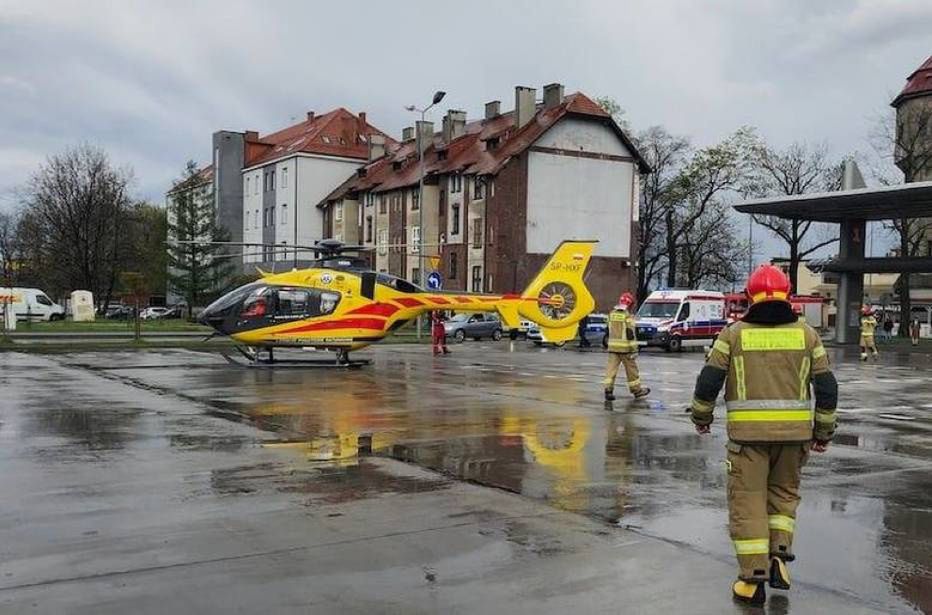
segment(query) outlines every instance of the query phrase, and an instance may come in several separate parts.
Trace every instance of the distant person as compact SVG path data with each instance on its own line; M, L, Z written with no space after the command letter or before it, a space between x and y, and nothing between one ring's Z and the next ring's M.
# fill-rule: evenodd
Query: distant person
M443 314L439 311L433 311L431 314L431 325L432 345L433 355L436 356L442 354L446 355L450 353L446 343L446 334Z
M860 338L859 343L861 352L860 357L863 362L868 359L868 352L870 351L872 357L876 358L878 354L875 342L875 331L877 326L877 322L873 314L873 309L869 306L865 305L862 309L862 315L860 321Z
M886 342L892 342L892 334L894 326L893 320L890 316L886 316L883 323L882 329L884 330Z
M724 386L727 412L727 495L730 533L738 565L738 578L731 587L735 600L759 606L766 602L765 585L782 590L790 589L789 563L795 559L793 551L801 474L810 452L825 453L836 429L837 382L830 369L828 358L818 333L809 325L798 320L789 303L790 281L779 268L765 264L750 275L745 289L751 304L742 320L724 329L714 343L712 353L699 374L689 411L698 434L709 434L718 395Z
M918 318L913 318L910 323L910 337L912 346L918 346L920 338L921 328L920 322Z
M641 385L637 361L637 352L638 348L636 339L634 319L629 311L634 302L633 297L628 291L621 295L618 303L609 316L608 360L604 382L604 395L606 402L615 400L614 387L619 367L623 365L626 373L627 385L630 393L636 398L641 398L646 396L650 393L650 389Z
M578 326L579 348L588 348L592 346L587 337L586 333L589 322L589 315L587 314L579 321Z

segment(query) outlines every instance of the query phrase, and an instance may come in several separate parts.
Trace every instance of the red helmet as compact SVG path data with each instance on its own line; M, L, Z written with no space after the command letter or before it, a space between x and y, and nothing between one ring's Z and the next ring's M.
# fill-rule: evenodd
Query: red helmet
M767 301L781 301L788 302L791 286L789 279L781 269L772 265L761 265L749 277L745 291L751 303L755 304Z
M624 292L619 298L618 305L623 305L630 306L634 304L634 300L633 295L629 292Z
M868 305L864 305L861 311L863 316L864 315L869 315L873 313L873 309L869 306Z

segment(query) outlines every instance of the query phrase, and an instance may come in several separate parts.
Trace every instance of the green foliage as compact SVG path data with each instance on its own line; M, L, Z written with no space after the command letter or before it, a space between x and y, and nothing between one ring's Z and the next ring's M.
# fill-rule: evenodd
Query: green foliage
M234 269L234 264L225 254L224 246L211 243L229 241L229 236L215 221L214 202L210 183L204 180L193 161L189 161L183 176L170 196L168 223L169 242L167 252L169 285L173 291L184 298L190 309L204 304L224 289Z

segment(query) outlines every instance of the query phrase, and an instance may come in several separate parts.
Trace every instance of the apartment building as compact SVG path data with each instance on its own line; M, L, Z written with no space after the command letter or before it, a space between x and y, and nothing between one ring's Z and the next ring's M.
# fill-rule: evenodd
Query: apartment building
M275 132L261 136L255 131L218 131L213 136L214 153L212 167L217 219L235 241L265 245L245 248L243 262L246 270L253 270L255 266L274 268L278 262L306 264L313 256L310 252L294 249L295 245L309 245L331 234L323 232L323 217L317 203L357 168L383 155L385 146L396 143L369 123L364 112L354 114L343 107L321 115L309 111L303 121Z
M640 175L651 171L625 133L601 107L581 92L565 96L562 84L544 85L542 100L537 101L535 88L516 87L514 110L502 113L500 101L487 102L483 118L469 122L464 111L448 110L438 132L430 121L405 130L400 143L388 143L385 155L362 166L317 204L323 213L323 234L350 238L349 226L356 226L354 239L374 249L373 267L421 283L426 271L437 269L444 277L444 289L479 292L518 292L526 285L563 239L598 239L587 282L601 310L611 308L621 291L635 288L636 234ZM423 143L424 187L422 204L419 197L419 143Z

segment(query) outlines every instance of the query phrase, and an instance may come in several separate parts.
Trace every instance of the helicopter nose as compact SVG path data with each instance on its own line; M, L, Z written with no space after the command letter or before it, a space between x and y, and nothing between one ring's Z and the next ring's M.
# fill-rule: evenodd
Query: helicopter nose
M208 326L221 333L225 333L224 328L225 314L224 316L223 310L218 310L212 305L204 309L197 317L197 322L202 325Z

